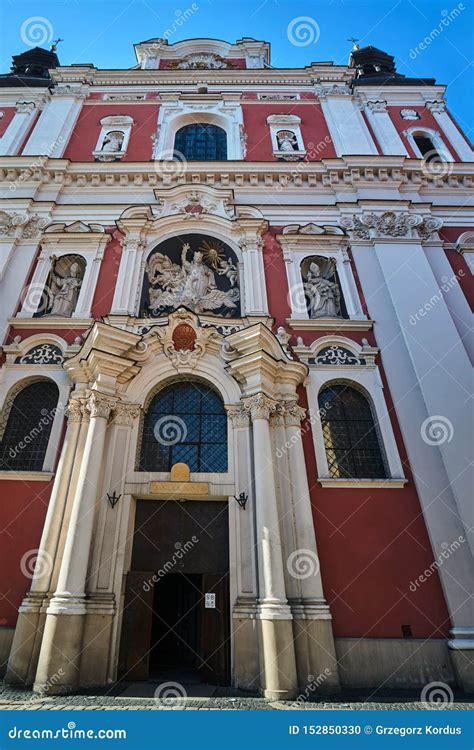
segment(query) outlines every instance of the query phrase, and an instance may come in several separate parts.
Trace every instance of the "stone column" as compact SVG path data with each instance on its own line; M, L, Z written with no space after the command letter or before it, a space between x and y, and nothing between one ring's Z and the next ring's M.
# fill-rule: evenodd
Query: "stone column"
M79 669L86 609L85 602L85 591L89 558L94 522L96 500L105 442L108 417L116 401L94 391L89 399L90 421L62 560L57 589L48 608L34 688L35 692L64 693L73 691L79 685Z
M301 421L307 412L294 401L285 405L284 414L286 429L292 501L296 535L296 548L290 556L288 563L288 571L299 581L301 600L291 604L294 620L295 648L300 688L306 689L316 680L318 693L337 690L340 686L330 610L324 598L319 560L317 550L313 516L302 439Z
M233 428L235 494L243 492L249 496L245 510L240 508L234 498L229 498L230 558L231 564L236 566L236 583L235 590L231 590L233 636L234 686L252 690L258 685L259 673L257 610L257 591L255 549L255 530L254 525L255 495L252 480L252 452L250 438L250 421L248 413L242 404L238 404L225 407Z
M50 585L67 496L68 488L74 463L81 420L81 401L71 398L67 407L68 425L56 473L42 535L30 590L19 608L19 613L5 680L9 684L28 685L31 665L37 642L41 637L40 613L44 600L50 589Z
M292 617L286 598L278 510L273 463L273 455L269 422L270 416L277 408L277 402L260 393L245 400L245 406L251 415L253 426L254 471L257 545L258 557L260 645L261 657L261 678L263 694L270 699L290 699L296 696L297 688L296 666L293 640Z

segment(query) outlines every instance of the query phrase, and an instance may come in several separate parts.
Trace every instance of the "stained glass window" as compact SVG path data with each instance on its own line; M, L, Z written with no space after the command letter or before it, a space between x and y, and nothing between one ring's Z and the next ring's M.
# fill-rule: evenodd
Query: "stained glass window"
M216 125L204 123L198 123L185 126L177 131L175 138L175 151L184 156L187 161L220 161L227 160L227 136L225 131Z
M330 476L334 478L386 478L387 472L378 433L370 405L366 397L358 390L344 384L333 384L323 389L319 395L319 404L324 442Z
M15 396L11 405L2 439L0 443L0 470L33 471L42 471L58 400L58 387L50 381L37 381L26 386Z
M189 466L191 472L227 472L227 416L220 396L212 389L198 382L179 382L164 389L155 395L150 404L144 419L139 462L139 471L169 471L175 463L184 462Z

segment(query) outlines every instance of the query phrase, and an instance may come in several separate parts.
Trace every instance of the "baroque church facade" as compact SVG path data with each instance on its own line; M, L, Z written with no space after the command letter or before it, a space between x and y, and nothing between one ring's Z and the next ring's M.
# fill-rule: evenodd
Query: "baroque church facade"
M315 682L319 692L349 687L420 687L435 681L468 690L473 686L472 523L469 465L472 437L468 402L473 345L470 331L474 248L471 147L445 105L445 87L430 79L406 78L397 72L393 57L373 47L353 50L348 65L315 62L301 69L271 67L269 44L245 37L234 44L206 38L174 43L155 38L135 45L137 65L127 70L98 69L90 64L61 66L55 51L35 49L14 57L11 72L0 76L0 215L2 343L0 449L2 596L0 603L0 653L8 683L52 694L106 686L118 680L177 679L186 670L209 682L260 692L270 698L295 698Z

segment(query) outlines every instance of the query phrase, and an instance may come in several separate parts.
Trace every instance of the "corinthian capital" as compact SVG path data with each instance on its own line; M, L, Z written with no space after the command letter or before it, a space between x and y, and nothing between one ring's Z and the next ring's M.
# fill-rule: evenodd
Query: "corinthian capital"
M112 410L116 404L116 400L95 392L90 395L87 405L91 418L103 418L108 419Z
M295 426L299 427L302 421L306 416L306 409L298 405L297 400L292 402L288 402L285 407L284 418L285 416L285 424L288 426Z
M228 416L232 423L234 427L245 427L249 425L249 414L244 405L241 403L236 405L227 405L226 409Z
M66 408L66 415L69 423L77 422L81 422L83 413L83 404L81 400L72 398L69 401Z
M113 422L119 425L131 426L135 418L139 416L141 409L140 405L129 403L117 403L114 408Z
M272 414L278 409L278 402L268 397L264 393L260 393L244 400L245 408L251 416L252 420L261 419L269 420L271 414Z

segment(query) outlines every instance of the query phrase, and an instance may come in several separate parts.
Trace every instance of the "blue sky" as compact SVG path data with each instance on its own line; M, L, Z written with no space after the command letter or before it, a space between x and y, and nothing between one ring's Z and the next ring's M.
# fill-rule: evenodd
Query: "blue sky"
M407 75L436 78L437 82L448 85L448 103L451 111L470 138L474 137L473 96L473 5L468 1L438 0L324 0L300 2L295 0L199 0L107 0L0 0L0 64L3 73L9 69L11 55L27 49L24 39L38 41L59 37L63 38L58 51L62 64L88 63L107 68L127 68L135 64L133 43L162 36L187 9L195 9L168 39L170 43L187 38L209 36L230 41L246 36L269 41L272 47L272 64L278 67L298 67L317 61L347 62L350 46L349 37L358 37L361 45L371 44L395 55L399 71ZM307 17L315 40L300 38L301 46L293 45L288 36L288 27L294 18ZM39 38L34 36L34 17L40 17L39 26ZM431 35L425 49L419 50L420 42Z

